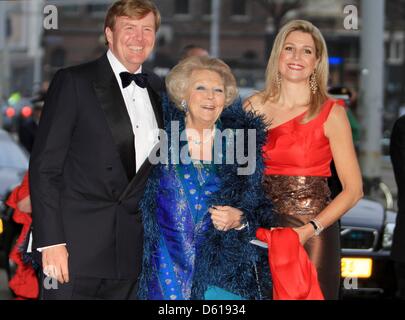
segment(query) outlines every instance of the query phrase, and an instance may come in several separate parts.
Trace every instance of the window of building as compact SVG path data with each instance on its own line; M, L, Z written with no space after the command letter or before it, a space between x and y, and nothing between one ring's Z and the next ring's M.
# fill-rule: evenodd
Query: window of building
M13 30L11 20L9 16L7 16L6 19L6 37L7 39L11 37L13 32Z
M108 10L109 6L108 4L107 4L89 4L87 8L87 11L91 14L95 16L103 16L103 18Z
M65 6L61 6L61 10L59 10L63 13L61 14L68 15L68 16L80 14L81 10L81 7L78 5L67 5Z
M66 53L64 49L60 48L58 48L54 50L51 55L50 62L52 67L63 67L65 64Z
M190 9L189 0L175 0L175 14L179 14L186 15L190 13Z
M391 64L396 65L400 65L404 62L405 36L402 32L396 32L392 37L386 47L386 54L388 58L388 62Z
M208 16L212 14L212 1L210 0L206 0L204 1L203 2L202 12L204 16L205 15Z
M234 16L246 16L247 14L247 1L245 0L232 0L231 13Z

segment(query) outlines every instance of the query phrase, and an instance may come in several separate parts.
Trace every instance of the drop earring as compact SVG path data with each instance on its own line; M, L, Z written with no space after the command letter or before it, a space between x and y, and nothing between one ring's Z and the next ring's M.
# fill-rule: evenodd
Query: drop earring
M181 106L184 113L187 113L188 111L188 107L187 103L185 99L184 98L181 102Z
M315 95L318 89L318 86L316 78L316 71L314 71L311 75L309 80L310 88L313 94Z
M281 80L282 82L281 73L279 72L277 72L276 81L276 85L279 91L281 88Z

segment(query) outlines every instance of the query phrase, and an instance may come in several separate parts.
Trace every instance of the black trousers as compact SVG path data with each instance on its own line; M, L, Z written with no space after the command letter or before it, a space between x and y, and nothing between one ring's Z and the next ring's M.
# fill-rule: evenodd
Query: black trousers
M405 262L395 262L396 275L397 281L397 294L396 294L398 299L405 300Z
M137 296L138 284L136 280L129 280L103 279L74 276L71 277L69 283L61 284L54 279L46 277L42 274L42 278L40 282L40 299L45 300L136 300Z

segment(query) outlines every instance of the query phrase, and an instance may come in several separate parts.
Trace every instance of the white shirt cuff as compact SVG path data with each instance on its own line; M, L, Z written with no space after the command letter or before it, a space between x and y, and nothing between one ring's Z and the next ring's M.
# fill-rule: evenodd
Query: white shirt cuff
M66 246L66 243L60 243L62 244L58 244L44 247L38 248L37 247L37 251L41 252L46 249L58 246L62 246L62 245Z

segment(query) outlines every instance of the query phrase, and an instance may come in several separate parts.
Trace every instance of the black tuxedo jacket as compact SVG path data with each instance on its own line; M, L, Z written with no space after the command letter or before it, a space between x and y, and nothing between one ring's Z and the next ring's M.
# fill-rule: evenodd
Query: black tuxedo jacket
M392 132L390 146L390 154L398 190L398 210L397 221L393 240L392 255L393 258L398 261L405 262L405 257L404 253L405 249L405 116L403 116L395 122Z
M132 279L138 277L141 268L143 237L143 227L138 207L151 166L147 159L135 175L135 157L134 136L129 116L117 81L106 55L95 61L58 71L52 82L47 95L30 162L30 184L33 212L34 248L42 247L66 242L69 255L69 270L71 275L113 279ZM149 84L147 88L159 128L162 128L162 113L159 93L163 88L162 81L152 73L144 70L148 75Z

